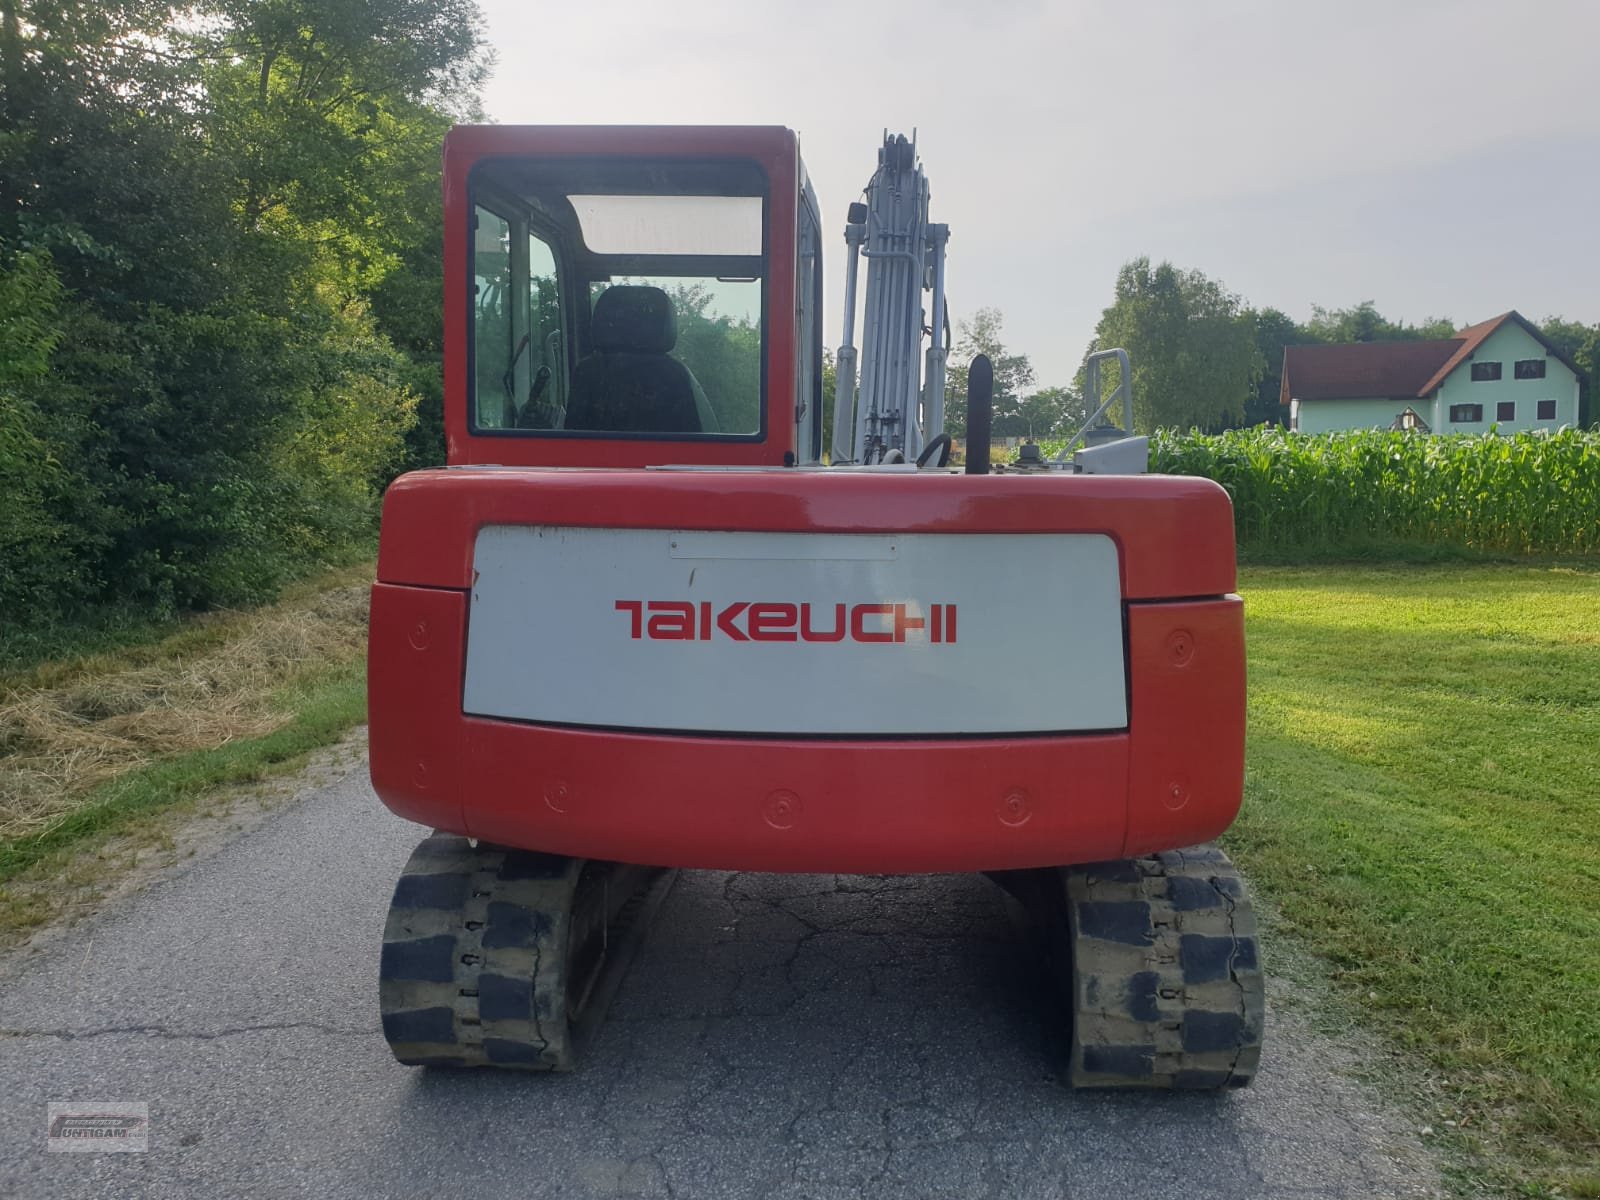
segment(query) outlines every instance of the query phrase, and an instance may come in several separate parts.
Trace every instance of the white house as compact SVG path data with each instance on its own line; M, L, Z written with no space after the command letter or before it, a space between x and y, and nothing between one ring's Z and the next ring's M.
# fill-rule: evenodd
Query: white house
M1285 348L1280 400L1289 409L1289 428L1309 433L1356 429L1414 428L1439 433L1553 429L1579 420L1579 371L1533 324L1514 311L1463 329L1450 339L1294 346Z

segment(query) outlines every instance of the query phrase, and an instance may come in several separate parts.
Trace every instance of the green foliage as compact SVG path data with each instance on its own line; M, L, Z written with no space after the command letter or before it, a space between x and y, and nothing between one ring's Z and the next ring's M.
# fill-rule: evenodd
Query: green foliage
M1455 332L1455 323L1446 318L1429 318L1419 326L1391 322L1378 313L1374 301L1364 300L1352 308L1332 310L1313 305L1313 319L1299 330L1301 342L1341 343L1404 340L1435 340L1452 338Z
M1256 395L1265 364L1256 346L1256 325L1238 297L1199 272L1179 270L1166 261L1154 267L1143 257L1125 264L1119 273L1113 305L1105 310L1096 329L1092 350L1121 347L1130 353L1134 378L1135 424L1141 433L1164 428L1217 430L1239 423L1247 403ZM1106 366L1103 385L1108 392L1118 384L1115 364Z
M1281 404L1282 367L1285 347L1309 340L1302 329L1287 314L1270 307L1261 310L1249 310L1247 314L1251 322L1256 350L1261 360L1262 375L1253 394L1246 402L1241 421L1242 425L1287 424L1287 407Z
M1562 432L1433 436L1369 431L1300 436L1273 429L1251 429L1212 435L1158 433L1151 441L1151 471L1208 477L1225 486L1233 500L1237 532L1242 549L1302 554L1344 549L1360 551L1374 545L1443 546L1498 553L1591 554L1600 549L1600 434L1569 430Z
M1023 434L1031 441L1060 434L1074 434L1088 416L1083 410L1082 398L1077 389L1069 387L1049 387L1032 392L1025 396L1017 407L1015 424L1020 426ZM1000 429L999 436L1020 436Z
M711 312L714 296L706 285L699 283L673 286L668 290L677 315L678 337L672 355L684 364L699 382L716 415L722 432L745 433L760 429L761 366L759 325L747 319Z
M1588 428L1596 421L1592 401L1600 388L1600 323L1590 327L1559 317L1550 317L1540 324L1541 331L1577 366L1580 386L1580 401L1579 424Z
M30 393L47 377L49 358L60 338L59 311L61 289L47 253L38 251L9 256L0 242L0 382L0 611L21 612L47 599L52 585L58 582L57 557L70 532L56 515L59 497L71 479L59 460L58 448L40 433L44 423Z
M4 557L0 602L27 621L53 623L100 608L161 613L257 600L370 532L380 490L398 468L441 458L438 145L455 112L471 109L482 68L481 23L473 0L215 0L194 7L143 0L0 0L0 390L0 495ZM418 404L427 404L431 425L416 433Z
M967 383L971 360L979 354L988 355L994 368L993 432L995 436L1020 436L1027 432L1027 421L1022 415L1023 400L1036 377L1027 355L1010 353L1001 340L1003 314L998 308L979 308L971 319L959 322L953 348L948 360L946 395L946 431L959 438L964 435L966 427Z

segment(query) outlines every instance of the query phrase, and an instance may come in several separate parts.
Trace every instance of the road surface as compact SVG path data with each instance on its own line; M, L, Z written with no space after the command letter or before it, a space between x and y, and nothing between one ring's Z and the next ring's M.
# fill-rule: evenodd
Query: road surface
M1345 1053L1279 1013L1271 1017L1263 1070L1254 1089L1220 1095L1072 1094L1053 1080L1065 1052L1055 998L997 890L979 877L882 879L683 873L621 988L580 1072L567 1076L420 1072L394 1064L377 1028L376 964L388 893L420 831L380 807L358 765L208 856L171 872L0 973L0 1197L80 1197L759 1197L763 1200L917 1197L1246 1199L1252 1197L1372 1198L1436 1194L1438 1177L1404 1122L1330 1067ZM46 1153L48 1101L145 1101L151 1113L149 1153Z

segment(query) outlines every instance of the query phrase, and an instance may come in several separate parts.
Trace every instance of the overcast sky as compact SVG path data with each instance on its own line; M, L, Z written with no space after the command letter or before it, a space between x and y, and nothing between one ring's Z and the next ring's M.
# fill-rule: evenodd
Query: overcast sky
M822 205L830 258L828 344L838 343L843 216L870 176L883 130L917 132L937 220L951 225L949 292L956 319L984 305L1003 309L1008 348L1030 355L1042 385L1069 381L1112 291L1119 264L1141 254L1205 272L1258 306L1277 306L1297 318L1372 298L1391 319L1446 317L1465 325L1514 307L1535 320L1553 314L1600 322L1600 104L1596 90L1600 0L1057 0L898 1L614 0L601 5L482 0L498 62L484 99L491 119L504 123L780 124L796 129Z

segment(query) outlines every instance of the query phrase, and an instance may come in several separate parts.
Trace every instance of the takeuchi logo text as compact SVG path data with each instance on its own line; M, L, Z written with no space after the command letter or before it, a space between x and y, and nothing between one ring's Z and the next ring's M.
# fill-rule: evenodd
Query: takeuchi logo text
M901 602L832 603L744 601L721 605L709 601L617 600L614 609L627 616L632 640L841 643L900 643L923 641L935 644L955 644L958 632L956 604L921 605Z

